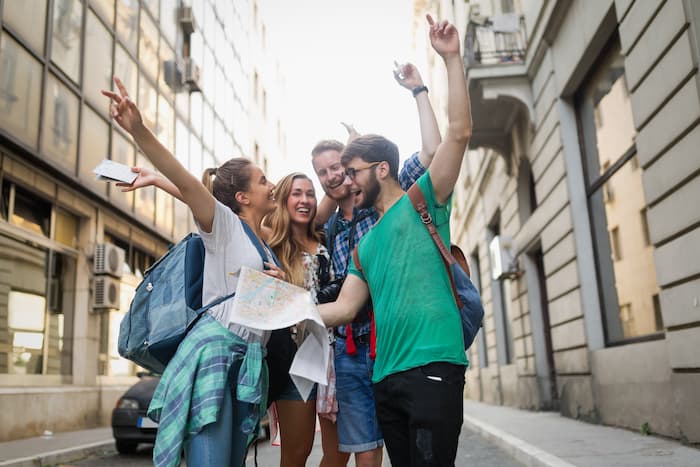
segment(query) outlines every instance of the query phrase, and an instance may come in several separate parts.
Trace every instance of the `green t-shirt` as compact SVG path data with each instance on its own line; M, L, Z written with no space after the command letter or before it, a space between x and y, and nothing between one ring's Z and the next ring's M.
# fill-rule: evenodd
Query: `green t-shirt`
M389 375L433 362L447 362L462 365L468 364L464 350L461 321L446 270L440 254L431 237L412 205L408 196L404 195L390 208L360 241L358 251L364 274L360 273L352 260L347 273L356 275L368 283L374 307L376 327L376 357L372 381L377 383ZM450 199L444 207L436 202L430 177L427 171L417 182L424 194L434 223L446 245L450 244L449 220L450 214Z

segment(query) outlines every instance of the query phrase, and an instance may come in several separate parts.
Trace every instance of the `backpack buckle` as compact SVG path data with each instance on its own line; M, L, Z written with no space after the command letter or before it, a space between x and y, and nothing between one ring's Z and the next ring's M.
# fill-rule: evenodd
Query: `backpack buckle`
M432 223L432 219L430 213L427 212L427 211L423 211L425 212L420 213L421 222L427 225Z

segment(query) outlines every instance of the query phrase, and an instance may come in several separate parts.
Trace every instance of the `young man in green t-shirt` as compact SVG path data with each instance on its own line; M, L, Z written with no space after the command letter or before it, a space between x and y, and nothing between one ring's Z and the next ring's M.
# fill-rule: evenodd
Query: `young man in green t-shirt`
M318 306L326 326L350 323L371 295L375 312L377 344L373 381L377 414L392 465L453 465L462 421L462 396L467 359L464 351L460 317L442 259L429 234L398 182L398 147L387 139L376 135L358 137L345 148L342 158L358 208L375 207L380 215L379 222L360 240L358 252L362 269L352 262L337 302ZM417 181L426 198L429 212L444 242L449 245L449 203L471 133L471 119L466 81L460 51L459 35L455 27L445 21L436 24L428 15L431 43L446 65L448 80L448 127L428 172Z

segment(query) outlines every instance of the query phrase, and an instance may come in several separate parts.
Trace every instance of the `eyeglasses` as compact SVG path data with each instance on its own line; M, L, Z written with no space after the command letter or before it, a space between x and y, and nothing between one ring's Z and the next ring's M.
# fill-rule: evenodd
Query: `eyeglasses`
M356 177L357 173L363 170L369 169L374 167L381 163L381 161L377 162L375 162L364 167L358 168L349 167L345 168L345 175L349 178L354 181Z

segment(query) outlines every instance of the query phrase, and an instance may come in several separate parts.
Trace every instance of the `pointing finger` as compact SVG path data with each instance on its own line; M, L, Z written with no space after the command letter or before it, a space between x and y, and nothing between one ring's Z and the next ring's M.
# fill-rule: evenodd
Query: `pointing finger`
M426 14L426 18L428 23L431 27L435 24L434 20L430 14Z

